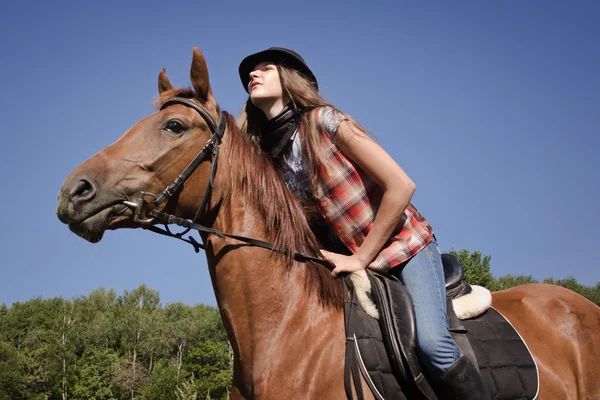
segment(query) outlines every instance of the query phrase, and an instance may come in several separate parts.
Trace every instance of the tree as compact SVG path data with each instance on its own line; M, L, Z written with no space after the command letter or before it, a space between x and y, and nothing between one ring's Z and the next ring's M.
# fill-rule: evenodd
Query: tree
M185 351L196 335L196 324L193 318L192 310L188 307L181 303L175 303L167 306L165 310L167 324L169 328L168 335L170 344L176 348L177 358L176 364L177 366L177 381L178 383L183 363Z
M152 373L156 361L162 357L167 358L170 356L169 332L171 327L168 324L165 315L166 313L164 308L157 308L150 312L152 313L145 319L146 323L145 327L146 333L140 341L140 352L146 356L148 363L148 373Z
M136 370L134 370L134 365L131 357L122 357L115 365L114 363L111 374L112 385L121 391L122 395L118 398L124 399L128 397L133 398L137 392L141 389L147 380L147 376L146 371L138 366Z
M77 374L76 381L71 391L71 400L112 400L116 399L112 384L112 367L118 359L118 356L114 350L105 348L100 348L92 345L88 347L83 355L77 362Z
M96 289L88 295L67 300L60 298L46 299L36 298L9 306L0 305L0 400L45 400L49 399L92 400L108 400L140 398L150 400L177 400L177 396L191 399L198 398L228 399L232 375L232 363L231 352L218 310L206 305L189 306L179 303L161 307L157 292L143 285L118 297L113 290Z
M194 344L189 350L185 364L187 368L197 379L197 389L201 397L209 393L212 398L217 399L227 398L231 384L233 372L229 355L229 347L227 341L219 341L207 340Z
M514 287L521 285L532 283L537 283L537 280L533 279L532 275L505 275L505 276L498 278L493 286L493 290L496 291L502 290Z
M71 301L65 301L63 305L56 329L60 336L59 343L59 348L61 367L61 394L62 400L68 400L69 379L74 371L70 371L71 365L75 363L76 358L76 354L75 350L77 341L75 338L79 333L81 314L80 316L79 306L83 300L75 300Z
M177 400L197 400L197 390L192 376L189 381L182 382L182 384L178 385L177 390ZM207 399L210 399L209 395L207 393Z
M156 362L153 372L140 392L141 395L144 400L177 400L176 394L177 384L177 368L175 362L164 360L160 360Z
M483 286L490 289L494 283L494 278L491 273L490 264L491 256L489 255L483 256L481 252L477 250L472 253L465 249L459 250L452 249L448 253L455 255L461 262L465 270L465 280L468 284Z
M587 298L587 299L600 306L600 281L595 286L591 287L586 286L581 284L573 277L568 277L564 279L555 280L552 278L546 278L543 283L553 284L564 287L573 291Z
M118 300L121 316L121 331L123 343L128 351L129 363L121 360L119 364L119 374L129 369L131 373L131 378L127 380L122 380L119 382L128 382L127 386L130 388L131 399L135 399L135 392L141 385L146 376L146 372L138 364L138 353L143 337L148 333L151 319L150 316L154 310L160 306L160 298L158 292L149 288L145 285L142 285L130 293L127 290Z
M21 394L23 393L25 383L22 375L22 371L20 367L20 361L19 356L14 347L9 344L4 342L0 342L0 400L9 400L22 398Z

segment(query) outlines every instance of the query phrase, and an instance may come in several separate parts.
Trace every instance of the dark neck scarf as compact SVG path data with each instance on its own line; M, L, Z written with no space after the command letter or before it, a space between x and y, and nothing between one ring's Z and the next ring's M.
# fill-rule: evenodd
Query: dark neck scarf
M267 122L263 128L260 140L260 145L264 152L274 159L276 159L286 147L290 145L292 141L290 140L292 136L297 129L300 123L301 115L292 108L291 103L286 105L279 114Z

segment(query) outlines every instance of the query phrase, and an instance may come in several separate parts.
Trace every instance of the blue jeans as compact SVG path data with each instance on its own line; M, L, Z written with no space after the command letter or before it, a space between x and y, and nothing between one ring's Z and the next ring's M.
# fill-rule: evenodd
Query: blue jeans
M436 241L432 240L429 244L410 259L389 271L399 278L408 290L412 298L415 311L417 344L417 353L428 378L437 380L443 372L449 369L460 357L461 353L456 344L450 335L446 310L445 280L441 258Z

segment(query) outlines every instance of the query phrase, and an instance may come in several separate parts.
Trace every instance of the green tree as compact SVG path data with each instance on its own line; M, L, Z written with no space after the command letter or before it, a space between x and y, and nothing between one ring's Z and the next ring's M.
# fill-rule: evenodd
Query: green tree
M59 336L54 329L56 321L64 304L64 300L60 298L45 300L37 297L26 302L15 302L2 318L2 340L13 347L18 355L19 363L12 368L21 368L22 383L20 397L15 397L25 399L49 398L55 395L57 399L60 393L59 380L60 373L59 366L60 349L59 342Z
M114 290L106 290L103 288L99 288L92 291L87 298L82 298L80 306L81 322L85 325L85 329L79 337L78 349L82 354L87 346L93 345L105 349L109 348L118 349L120 344L119 330L117 312L117 296Z
M537 283L538 281L534 279L531 275L506 275L497 279L493 287L493 290L496 291L502 290L514 287L521 285L532 283Z
M140 392L143 400L177 400L176 394L177 384L177 367L175 362L164 360L160 360L156 362L153 372Z
M189 381L182 382L177 388L177 400L197 400L197 390L192 376ZM207 399L210 399L209 395L207 393Z
M83 355L77 362L77 376L76 381L71 391L71 400L114 400L116 399L112 384L112 367L118 359L117 353L111 349L97 347L93 346L88 347Z
M465 280L468 284L483 286L490 289L494 283L494 278L491 273L490 261L492 256L488 255L483 256L480 251L469 252L467 249L458 250L452 249L448 253L455 255L461 262L464 267L465 273Z
M585 297L591 301L595 304L600 306L600 281L595 286L591 287L580 284L574 277L567 277L567 278L555 280L552 278L546 278L543 283L553 284L564 287L577 293Z
M156 361L162 358L168 358L170 354L169 332L171 327L168 324L165 314L166 314L165 309L161 308L156 308L150 312L150 315L145 319L146 323L145 327L146 333L140 341L140 351L146 358L148 362L148 373L152 373Z
M46 299L36 298L9 306L0 305L0 400L24 400L71 399L115 400L134 398L176 400L178 395L190 399L197 398L227 399L230 387L232 374L232 353L227 341L218 310L204 305L189 306L179 303L161 307L158 293L143 285L118 297L113 290L96 289L88 295L68 300L60 298Z
M229 347L226 341L219 341L208 340L196 343L190 348L186 359L186 367L197 379L196 387L201 398L209 393L213 399L222 399L227 398L231 385L233 372L231 365Z
M198 334L197 324L193 317L192 309L182 303L176 303L168 305L165 309L166 321L168 328L168 342L172 345L176 352L177 382L179 382L184 356L191 342Z
M16 349L8 343L0 341L0 400L7 400L23 398L21 394L23 393L25 383L22 374L20 359Z
M160 298L158 292L149 288L145 285L142 285L130 292L125 291L124 295L119 297L117 301L119 311L120 327L122 342L127 352L128 360L120 360L117 369L117 382L119 382L121 387L129 387L131 400L135 398L135 393L142 385L147 376L147 370L140 363L138 359L139 351L143 349L142 342L150 330L152 312L160 306ZM124 379L123 374L128 370L131 375L130 379Z

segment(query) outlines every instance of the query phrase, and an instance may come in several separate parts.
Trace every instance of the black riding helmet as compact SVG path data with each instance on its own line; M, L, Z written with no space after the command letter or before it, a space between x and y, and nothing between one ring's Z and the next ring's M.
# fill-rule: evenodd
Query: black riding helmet
M239 72L240 78L245 90L248 92L248 85L250 81L249 74L259 62L270 61L276 64L280 64L299 72L314 83L316 89L318 90L318 84L316 78L303 59L299 54L289 49L276 47L272 47L268 49L248 56L241 61L239 68Z

